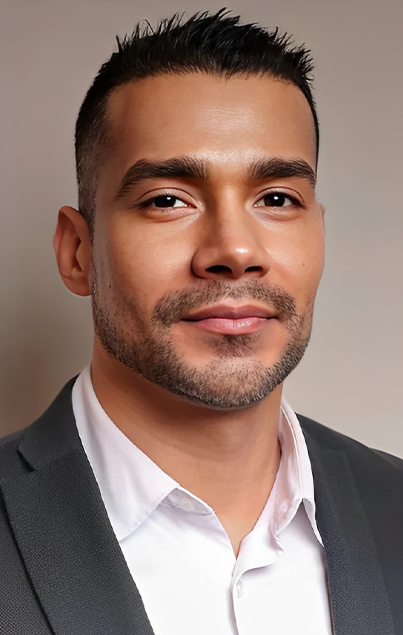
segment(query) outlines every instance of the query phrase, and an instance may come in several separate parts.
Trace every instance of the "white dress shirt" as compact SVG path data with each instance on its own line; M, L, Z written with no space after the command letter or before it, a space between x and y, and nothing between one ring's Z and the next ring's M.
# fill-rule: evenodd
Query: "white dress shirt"
M93 389L88 366L76 381L73 390L73 408L81 441L95 475L111 524L142 599L155 635L266 635L270 634L327 635L332 633L326 578L326 566L323 545L315 520L314 486L310 462L304 438L295 414L283 399L279 427L279 438L282 454L278 474L265 508L253 529L243 540L237 558L227 534L211 507L180 485L162 470L118 429L102 408Z

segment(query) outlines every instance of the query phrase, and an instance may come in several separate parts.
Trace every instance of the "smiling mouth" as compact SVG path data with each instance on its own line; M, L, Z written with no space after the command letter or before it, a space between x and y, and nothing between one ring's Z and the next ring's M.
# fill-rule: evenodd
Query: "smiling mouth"
M266 324L271 320L276 319L276 314L265 308L251 305L247 305L235 307L221 305L204 309L182 318L182 321L202 330L227 335L241 335L253 333Z

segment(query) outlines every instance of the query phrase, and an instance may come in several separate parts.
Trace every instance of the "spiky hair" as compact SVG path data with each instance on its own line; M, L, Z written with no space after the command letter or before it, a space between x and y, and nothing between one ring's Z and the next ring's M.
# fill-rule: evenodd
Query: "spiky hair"
M109 144L106 107L109 96L118 87L138 79L158 75L202 72L227 78L235 76L267 75L296 85L306 97L312 112L316 134L317 149L319 145L319 125L311 87L313 64L310 51L303 46L295 46L287 33L279 33L278 27L270 31L256 24L240 24L240 16L232 16L225 8L216 13L200 12L185 20L183 15L176 14L171 18L160 22L155 29L146 21L139 22L132 34L117 40L117 49L101 67L82 104L76 124L76 160L79 195L79 209L92 227L94 212L94 204L98 172L107 155Z

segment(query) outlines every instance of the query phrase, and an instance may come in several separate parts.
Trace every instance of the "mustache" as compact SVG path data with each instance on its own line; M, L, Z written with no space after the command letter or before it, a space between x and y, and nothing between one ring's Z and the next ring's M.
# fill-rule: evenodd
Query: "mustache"
M264 284L255 280L236 284L223 281L207 282L200 286L164 294L154 307L152 318L153 323L167 327L179 321L194 309L199 309L227 299L236 301L243 300L248 301L253 300L265 305L271 310L275 310L284 319L291 322L298 317L295 298L279 286Z

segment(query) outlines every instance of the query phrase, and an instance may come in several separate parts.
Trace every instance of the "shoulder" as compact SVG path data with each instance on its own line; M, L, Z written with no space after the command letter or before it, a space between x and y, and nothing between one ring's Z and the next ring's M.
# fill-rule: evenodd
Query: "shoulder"
M360 442L344 434L334 430L320 423L302 415L296 414L303 432L310 452L340 451L349 459L350 464L361 469L369 469L374 470L378 469L393 473L403 473L403 459L380 450L371 448Z
M18 452L18 448L26 430L24 429L9 435L0 439L0 481L6 478L20 473L25 471L23 462Z
M70 447L80 445L71 402L72 388L76 377L67 383L46 411L30 425L19 431L0 439L0 482L31 470L66 452Z

